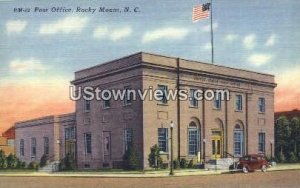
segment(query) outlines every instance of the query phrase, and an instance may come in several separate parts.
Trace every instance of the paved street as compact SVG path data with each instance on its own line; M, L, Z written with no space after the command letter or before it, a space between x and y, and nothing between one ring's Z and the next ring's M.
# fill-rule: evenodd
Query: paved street
M205 176L168 177L160 178L97 178L85 177L81 178L67 177L0 177L0 188L13 188L17 187L28 188L40 188L38 187L46 188L73 187L84 188L82 187L112 188L118 187L127 188L141 188L145 187L148 188L152 187L159 188L176 188L183 187L181 188L215 187L220 187L224 188L229 187L253 187L257 188L262 187L285 187L283 188L292 187L300 187L300 170L291 170L289 171L277 171L264 173L260 172L245 174L240 173L232 174L213 175Z

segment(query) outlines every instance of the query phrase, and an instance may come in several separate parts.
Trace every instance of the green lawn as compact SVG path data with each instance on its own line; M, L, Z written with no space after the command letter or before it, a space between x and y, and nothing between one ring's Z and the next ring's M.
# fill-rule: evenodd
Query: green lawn
M36 172L36 170L32 169L0 169L0 173L4 172L9 173L17 173L32 172Z

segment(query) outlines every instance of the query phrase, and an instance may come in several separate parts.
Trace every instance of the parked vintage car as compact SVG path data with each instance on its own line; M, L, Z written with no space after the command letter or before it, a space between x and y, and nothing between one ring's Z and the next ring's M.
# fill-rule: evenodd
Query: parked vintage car
M259 168L262 172L266 172L268 167L269 167L269 162L265 159L263 155L257 154L250 154L252 155L247 155L240 158L238 163L237 168L242 170L245 173L247 173L251 171L259 170Z

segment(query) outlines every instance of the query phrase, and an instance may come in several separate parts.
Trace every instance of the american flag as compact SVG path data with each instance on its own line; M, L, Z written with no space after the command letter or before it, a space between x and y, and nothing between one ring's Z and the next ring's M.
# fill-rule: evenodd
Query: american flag
M210 3L205 3L207 4L198 5L194 7L193 8L192 17L192 21L194 22L199 21L199 20L208 18L210 13Z

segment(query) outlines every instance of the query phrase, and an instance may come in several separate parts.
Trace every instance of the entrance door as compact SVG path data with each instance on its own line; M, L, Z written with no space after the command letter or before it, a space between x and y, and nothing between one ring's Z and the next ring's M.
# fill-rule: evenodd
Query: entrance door
M65 155L70 155L74 161L75 158L75 148L76 146L75 141L67 140L66 139Z
M221 152L222 145L221 132L222 131L214 131L216 130L212 131L212 157L213 159L217 159L221 157L222 150Z

